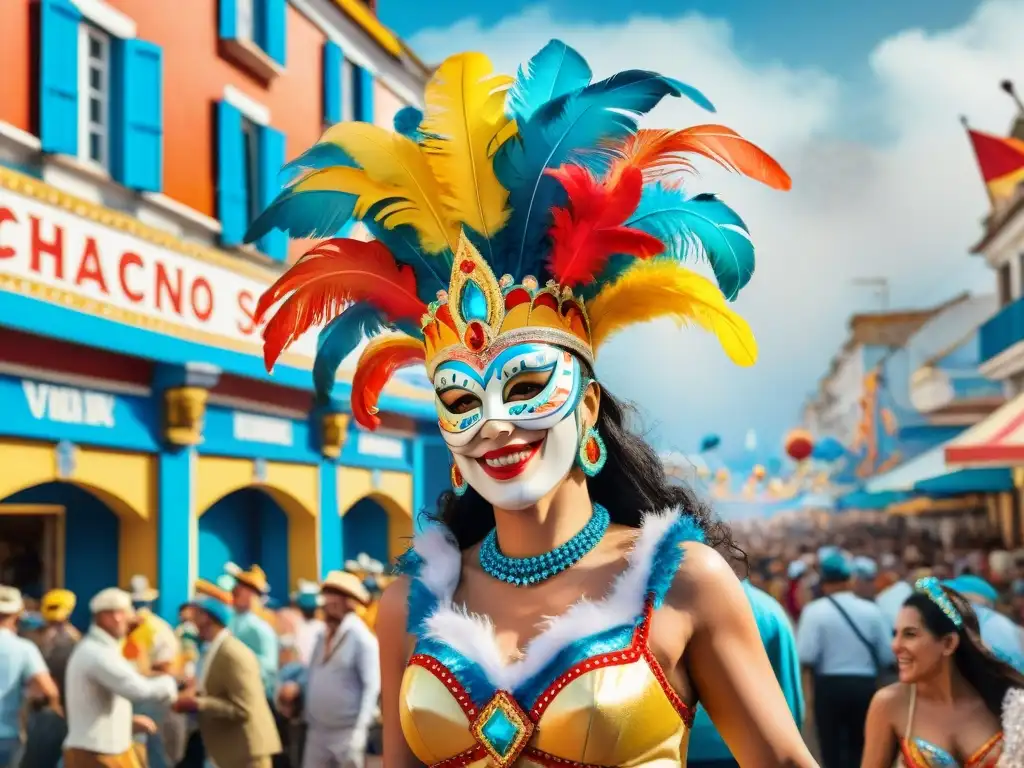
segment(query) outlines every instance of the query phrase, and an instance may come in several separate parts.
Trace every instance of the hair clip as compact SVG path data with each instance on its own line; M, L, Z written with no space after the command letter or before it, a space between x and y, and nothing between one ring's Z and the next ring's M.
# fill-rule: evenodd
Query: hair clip
M928 597L947 616L958 630L963 624L963 618L943 589L937 577L925 577L917 580L914 590Z

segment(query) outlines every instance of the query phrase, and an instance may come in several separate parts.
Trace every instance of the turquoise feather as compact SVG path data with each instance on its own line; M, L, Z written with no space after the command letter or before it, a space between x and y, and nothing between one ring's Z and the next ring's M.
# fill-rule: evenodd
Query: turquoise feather
M508 94L505 110L509 118L527 122L537 110L550 101L579 90L590 84L592 76L591 70L585 59L576 51L559 40L551 40L545 47L518 69L517 77Z
M688 96L703 106L711 105L698 91L675 80L642 70L630 70L553 100L536 111L530 119L519 126L519 134L504 144L495 156L494 165L496 176L510 194L511 217L500 238L497 274L507 272L518 278L531 273L541 278L548 247L547 236L553 207L564 205L565 194L560 185L545 172L585 152L593 153L604 142L624 139L636 131L639 117L651 110L666 96Z
M639 206L634 214L625 224L662 239L668 248L661 258L687 259L697 246L706 256L724 295L732 302L753 276L755 265L755 251L747 228L741 217L714 194L702 194L688 199L682 190L656 184L644 189ZM613 259L608 266L613 269L623 266L621 260ZM608 268L601 277L601 282L618 275L608 275Z
M400 134L418 142L421 138L420 127L424 116L422 111L415 107L411 106L406 106L399 110L394 116L393 123L395 131Z
M332 167L357 167L355 161L340 147L334 143L320 141L298 157L282 166L279 175L279 183L284 184L291 184L300 177L311 171Z
M318 348L313 367L313 379L318 402L326 402L332 392L338 368L346 357L354 351L364 339L377 335L389 326L382 312L371 303L359 302L350 305L322 329L318 337Z
M323 190L296 192L292 186L284 189L250 226L245 235L245 242L253 242L275 228L288 233L291 238L320 238L336 236L352 217L357 199L355 195L341 192Z

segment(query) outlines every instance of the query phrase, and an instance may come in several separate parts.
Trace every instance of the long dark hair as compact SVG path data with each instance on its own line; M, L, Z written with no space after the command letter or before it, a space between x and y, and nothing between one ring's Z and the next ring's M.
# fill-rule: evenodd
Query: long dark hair
M961 627L957 628L953 622L929 596L915 591L903 604L917 610L927 631L937 638L954 633L959 635L959 643L953 659L958 671L977 691L987 707L997 718L1001 716L1002 704L1007 691L1012 688L1024 688L1024 676L1011 665L1003 661L991 652L981 639L979 620L970 603L959 592L944 586L943 591L963 619Z
M639 528L644 513L678 507L694 518L705 532L705 542L732 560L745 560L745 555L732 538L731 530L714 515L710 507L685 485L670 482L660 458L644 439L632 431L627 419L635 414L635 409L616 400L606 389L602 389L600 405L596 426L605 444L607 460L601 472L586 480L591 500L606 507L613 523ZM461 549L466 549L480 542L495 525L495 516L491 505L470 486L461 497L448 490L441 494L437 511L427 515L430 519L443 523L452 533Z

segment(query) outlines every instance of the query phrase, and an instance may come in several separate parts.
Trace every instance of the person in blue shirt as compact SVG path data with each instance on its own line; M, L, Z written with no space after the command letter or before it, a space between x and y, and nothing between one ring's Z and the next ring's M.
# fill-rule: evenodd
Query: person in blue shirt
M823 596L806 607L801 616L797 631L797 646L801 665L813 673L813 705L814 719L824 768L859 768L864 747L864 728L869 705L878 685L879 676L894 664L891 648L891 630L879 607L873 602L857 596L852 590L853 563L846 553L833 550L819 564Z
M793 630L788 616L782 605L768 594L744 580L742 585L754 615L761 639L795 721L800 727L804 717L804 703L801 682L800 667ZM738 768L738 764L710 719L705 709L701 705L697 711L689 742L687 768Z

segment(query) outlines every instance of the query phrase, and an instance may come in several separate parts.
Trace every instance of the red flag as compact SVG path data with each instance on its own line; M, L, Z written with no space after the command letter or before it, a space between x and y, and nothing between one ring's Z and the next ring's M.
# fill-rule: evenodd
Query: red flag
M1012 195L1018 186L1024 182L1024 142L1017 139L1000 137L972 130L968 131L983 179L993 200L1004 199Z

